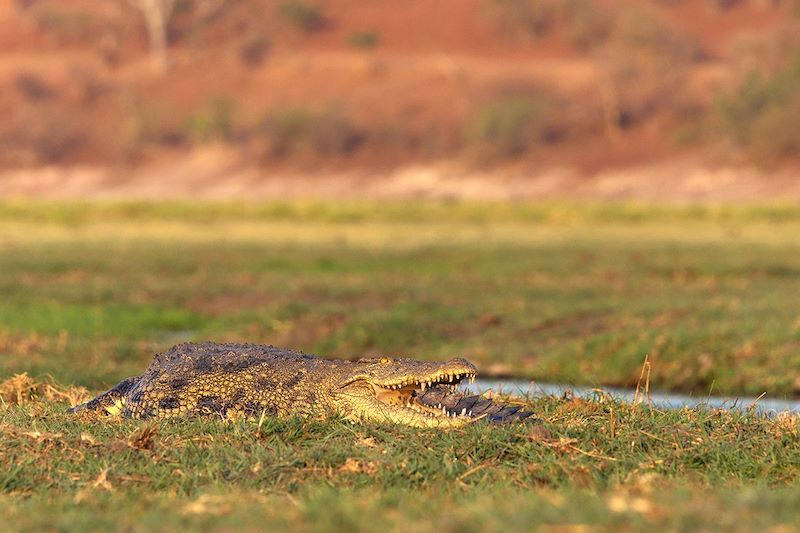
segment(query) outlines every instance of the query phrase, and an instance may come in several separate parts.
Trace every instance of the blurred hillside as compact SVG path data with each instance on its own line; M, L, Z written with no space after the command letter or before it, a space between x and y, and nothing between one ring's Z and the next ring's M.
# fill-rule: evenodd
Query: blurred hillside
M213 196L299 194L309 185L296 176L339 176L338 184L321 191L368 190L373 176L393 176L395 181L371 191L377 195L426 191L432 181L445 185L445 194L461 195L472 176L502 176L511 183L502 193L475 184L474 196L624 196L638 187L657 199L669 195L680 176L688 197L728 198L708 191L732 190L731 197L800 195L800 0L376 0L153 0L173 7L165 17L166 53L159 56L156 35L148 33L145 0L5 0L0 11L0 194L86 195L101 189L120 195L183 195L201 192ZM580 188L594 177L616 175L616 184ZM464 177L464 181L441 179L442 175Z

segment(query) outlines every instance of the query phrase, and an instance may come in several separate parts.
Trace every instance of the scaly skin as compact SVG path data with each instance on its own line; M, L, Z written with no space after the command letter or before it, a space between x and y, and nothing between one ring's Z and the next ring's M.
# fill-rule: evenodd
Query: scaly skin
M503 421L503 412L513 419L524 420L531 414L503 404L452 392L461 380L474 378L477 369L468 360L457 358L441 363L399 358L362 359L356 362L322 359L275 347L249 344L185 343L157 355L141 376L126 379L113 388L86 403L71 408L69 413L90 412L141 419L212 415L221 416L298 416L322 418L336 414L352 421L374 421L395 423L418 427L459 427L486 416L495 421ZM472 413L461 405L484 406Z

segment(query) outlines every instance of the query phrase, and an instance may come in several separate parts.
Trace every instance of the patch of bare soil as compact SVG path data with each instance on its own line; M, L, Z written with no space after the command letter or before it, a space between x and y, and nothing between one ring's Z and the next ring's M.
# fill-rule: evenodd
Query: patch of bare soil
M415 198L493 200L575 199L608 200L636 200L671 203L712 202L786 201L800 200L800 173L795 169L768 171L752 166L719 165L701 155L686 155L664 159L658 162L604 169L589 173L565 166L551 166L533 170L513 167L490 170L471 170L456 162L413 164L380 171L354 170L303 172L267 169L249 162L235 149L218 146L191 151L182 155L134 168L120 168L93 166L50 167L0 171L0 198L76 199L141 199L146 200L195 199L222 200L226 199L269 200L298 198L313 199L411 199Z

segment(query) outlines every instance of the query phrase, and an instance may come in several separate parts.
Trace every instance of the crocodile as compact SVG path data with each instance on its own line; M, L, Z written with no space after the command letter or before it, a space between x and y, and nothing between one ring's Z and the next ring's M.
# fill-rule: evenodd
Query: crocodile
M354 422L369 421L387 422L418 427L456 428L480 420L498 422L535 420L532 413L515 404L460 392L456 389L463 380L475 380L477 368L464 358L454 358L444 362L434 362L395 357L362 358L356 361L324 359L282 348L255 344L223 343L182 343L156 355L141 376L128 378L88 402L70 408L68 412L142 419L184 416L256 417L271 416L285 417L296 416L322 418L336 415Z

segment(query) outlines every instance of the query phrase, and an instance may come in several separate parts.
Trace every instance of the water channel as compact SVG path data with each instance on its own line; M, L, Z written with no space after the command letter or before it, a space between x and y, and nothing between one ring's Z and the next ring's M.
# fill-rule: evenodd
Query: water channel
M656 392L650 390L649 401L653 407L664 409L678 409L684 407L706 406L712 408L736 409L741 410L753 409L758 413L772 414L786 411L800 413L800 400L761 397L757 398L741 396L695 396L676 393ZM534 397L547 395L560 397L569 391L574 397L593 398L600 394L607 394L613 398L628 402L634 402L635 390L606 387L586 387L545 383L516 379L499 380L485 379L477 379L475 383L462 385L462 388L474 393L481 393L490 390L500 393ZM640 390L640 398L643 402L647 400Z

